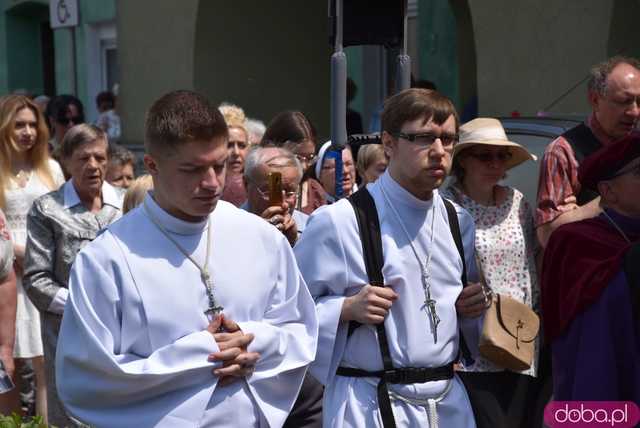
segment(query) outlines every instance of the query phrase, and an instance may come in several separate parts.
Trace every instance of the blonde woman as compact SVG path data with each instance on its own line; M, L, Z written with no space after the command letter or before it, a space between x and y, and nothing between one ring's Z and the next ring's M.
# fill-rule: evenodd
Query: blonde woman
M43 348L40 327L40 316L36 308L26 295L22 283L22 275L27 234L26 220L28 212L34 200L44 194L56 189L65 181L60 166L49 155L48 147L49 133L44 117L38 107L26 97L19 95L10 95L3 98L0 104L0 208L5 212L14 247L18 294L16 324L16 339L14 354L18 366L26 359L31 359L36 377L36 412L46 418L47 413L46 398L46 384L44 371Z
M227 163L227 169L225 186L223 192L222 199L239 207L246 201L247 196L243 181L244 163L247 152L250 145L249 140L249 134L246 128L246 117L244 111L238 106L227 104L223 104L219 108L224 117L226 123L228 127L228 151L229 155Z
M151 175L145 174L134 180L130 187L127 190L124 197L123 206L123 215L135 208L142 203L147 192L148 191L153 189L153 181Z
M357 171L362 181L360 185L364 186L368 183L373 182L385 172L388 162L381 144L368 144L361 146L357 153Z

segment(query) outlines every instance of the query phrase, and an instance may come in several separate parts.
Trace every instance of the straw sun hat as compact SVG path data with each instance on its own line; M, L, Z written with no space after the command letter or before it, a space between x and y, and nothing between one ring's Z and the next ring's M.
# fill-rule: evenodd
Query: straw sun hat
M512 158L505 164L508 170L528 160L537 160L536 156L530 153L522 146L514 142L509 141L503 128L499 120L491 118L477 118L462 125L459 130L459 141L455 146L453 154L454 158L467 148L476 145L487 145L503 147L507 147L512 154Z

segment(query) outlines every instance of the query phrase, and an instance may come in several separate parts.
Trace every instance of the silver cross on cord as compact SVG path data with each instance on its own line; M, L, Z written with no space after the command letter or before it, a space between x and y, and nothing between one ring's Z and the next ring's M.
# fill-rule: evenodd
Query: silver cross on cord
M434 339L434 343L437 343L437 328L440 322L440 318L437 314L436 307L436 300L429 297L424 300L424 306L427 311L429 317L431 321L431 328Z

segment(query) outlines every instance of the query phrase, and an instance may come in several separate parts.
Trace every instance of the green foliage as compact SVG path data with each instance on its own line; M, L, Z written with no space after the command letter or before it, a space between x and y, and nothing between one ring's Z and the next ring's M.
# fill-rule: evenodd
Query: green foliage
M24 418L13 412L11 416L5 416L0 413L0 428L49 428L43 421L42 416L36 416L31 418L27 417Z

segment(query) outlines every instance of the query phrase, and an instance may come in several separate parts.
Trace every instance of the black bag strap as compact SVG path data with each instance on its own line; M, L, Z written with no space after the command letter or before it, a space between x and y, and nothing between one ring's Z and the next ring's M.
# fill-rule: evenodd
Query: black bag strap
M569 144L573 150L575 158L580 165L584 159L595 152L602 147L602 143L598 140L589 127L582 123L564 132L562 136ZM577 201L579 205L583 205L589 202L599 196L597 192L583 187L577 196Z
M633 314L637 322L640 322L640 243L636 243L626 252L624 259L623 267L630 290Z
M442 198L447 212L450 229L459 254L461 258L463 267L461 275L461 280L463 288L467 286L467 269L463 243L457 213L454 205L448 199ZM459 331L459 354L461 353L465 361L473 361L472 356L461 329ZM460 355L458 355L458 360L460 359Z
M363 250L365 265L370 285L385 287L382 273L383 261L382 243L379 219L373 198L364 186L348 198L354 209L358 225ZM379 381L377 389L378 404L384 428L396 428L386 380L383 376ZM389 348L384 322L376 325L379 347L385 373L390 373L394 371ZM348 331L352 332L360 324L351 322Z

